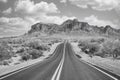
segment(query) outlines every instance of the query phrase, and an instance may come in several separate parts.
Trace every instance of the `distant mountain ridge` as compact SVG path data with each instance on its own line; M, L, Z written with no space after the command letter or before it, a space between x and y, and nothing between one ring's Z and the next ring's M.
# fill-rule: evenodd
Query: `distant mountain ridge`
M31 26L31 28L28 32L28 34L33 34L31 33L37 32L49 34L59 33L64 32L64 33L69 32L82 31L94 33L104 34L111 35L115 35L120 36L120 29L115 29L108 25L107 25L104 27L100 27L92 25L90 25L86 22L81 22L76 19L72 20L68 20L64 22L60 25L54 24L48 23L50 24L40 23L42 22L38 23L37 23Z

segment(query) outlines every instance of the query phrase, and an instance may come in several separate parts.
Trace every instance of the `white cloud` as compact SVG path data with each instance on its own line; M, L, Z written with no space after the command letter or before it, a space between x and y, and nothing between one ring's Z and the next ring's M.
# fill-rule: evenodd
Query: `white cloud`
M100 10L110 10L114 9L118 6L120 5L120 0L69 0L71 3L79 7L86 8L87 8L89 4L93 9Z
M3 35L9 35L7 34L11 35L9 34L18 35L23 34L28 31L31 27L31 25L32 25L39 22L49 23L53 23L60 24L64 21L68 19L72 19L76 17L69 17L62 15L60 16L59 12L60 14L60 12L57 7L54 3L50 3L44 2L43 1L39 3L34 3L34 1L28 0L20 0L16 2L15 10L17 15L21 14L23 15L19 15L22 17L12 17L14 18L2 17L0 19L0 34ZM2 12L5 13L11 11L10 9L6 10ZM56 14L58 15L53 15L53 13ZM52 12L52 16L51 14Z
M76 17L72 17L62 16L52 16L44 15L40 15L42 16L32 18L28 18L34 22L38 22L49 23L61 24L62 23L66 20L69 19L74 19Z
M13 26L15 25L20 25L18 24L23 25L24 25L23 22L24 24L24 20L23 19L19 17L11 18L5 17L1 17L0 19L0 23ZM17 27L18 26L16 26L16 27Z
M8 36L13 35L19 35L23 34L28 31L31 27L31 25L32 25L39 22L49 23L53 23L60 24L64 21L68 19L72 19L76 17L59 16L53 16L43 15L38 17L33 17L27 16L23 19L19 17L11 18L5 17L1 17L0 20L0 35L5 35L3 36L10 35Z
M113 23L113 22L106 20L101 20L97 18L99 17L92 15L88 17L85 17L84 20L85 21L92 25L96 25L100 27L100 26L104 26L109 25L114 28L118 28L118 25Z
M59 14L60 11L59 10L55 4L53 3L49 3L41 1L40 3L36 3L36 5L33 1L27 0L20 0L16 3L16 8L14 9L20 13L21 11L23 15L28 21L32 21L32 23L40 22L49 23L54 23L59 24L65 20L69 18L74 18L72 17L62 16L58 16L50 15L50 13L54 13Z
M51 13L58 13L59 11L55 4L53 3L49 3L42 1L38 3L35 4L34 1L28 0L19 0L16 4L16 6L15 11L23 13L30 15L37 15Z
M11 18L5 17L1 17L0 20L0 27L2 30L3 31L0 30L0 35L1 33L4 34L12 34L12 32L14 36L14 34L17 35L23 34L27 31L29 31L27 30L31 28L29 27L31 24L32 23L28 21L19 17Z
M0 2L2 2L6 3L8 0L0 0Z
M5 10L1 13L6 14L10 14L12 12L12 8L9 8Z
M9 19L5 17L1 17L0 19L0 23L5 23L9 22Z
M66 0L60 0L61 3L66 3L68 1Z

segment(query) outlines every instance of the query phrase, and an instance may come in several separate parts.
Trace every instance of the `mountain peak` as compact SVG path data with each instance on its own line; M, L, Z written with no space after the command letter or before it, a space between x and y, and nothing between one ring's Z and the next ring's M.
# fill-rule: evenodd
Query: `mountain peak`
M27 33L30 34L36 32L44 33L48 34L55 33L68 32L83 31L93 33L108 34L108 35L113 34L120 34L120 30L115 29L108 25L104 27L100 27L92 25L90 25L86 22L81 22L77 19L69 19L67 20L60 25L50 23L46 24L48 23L43 23L39 22L41 23L37 23L33 25L32 24L31 30Z
M72 20L75 22L79 22L79 20L75 18L75 19Z

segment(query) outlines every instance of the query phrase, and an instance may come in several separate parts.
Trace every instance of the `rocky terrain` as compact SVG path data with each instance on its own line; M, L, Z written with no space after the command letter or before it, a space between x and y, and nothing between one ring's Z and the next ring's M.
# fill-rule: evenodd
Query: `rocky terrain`
M37 32L41 34L44 34L42 33L49 35L57 33L64 33L79 32L84 32L96 34L111 36L115 36L113 37L118 36L116 37L120 36L120 29L115 29L110 26L111 25L102 26L98 26L90 25L86 22L81 22L76 19L72 20L68 20L64 22L60 25L54 24L49 24L51 23L47 24L43 23L39 22L41 23L37 23L33 25L32 24L31 30L29 30L27 34L29 34L27 35L33 34Z

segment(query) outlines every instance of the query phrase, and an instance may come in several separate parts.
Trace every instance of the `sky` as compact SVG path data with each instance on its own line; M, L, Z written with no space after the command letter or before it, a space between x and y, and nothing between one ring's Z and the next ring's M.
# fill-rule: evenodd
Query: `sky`
M28 30L30 30L31 26L32 25L39 22L50 23L62 24L65 21L69 19L72 19L77 18L79 21L83 22L87 22L91 25L104 26L109 25L114 28L119 29L120 29L120 0L0 0L0 37L4 37L21 35L25 33L27 33Z

